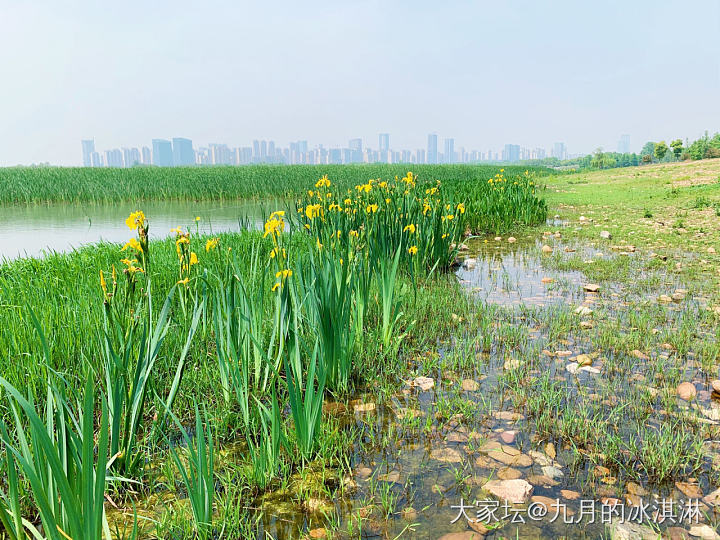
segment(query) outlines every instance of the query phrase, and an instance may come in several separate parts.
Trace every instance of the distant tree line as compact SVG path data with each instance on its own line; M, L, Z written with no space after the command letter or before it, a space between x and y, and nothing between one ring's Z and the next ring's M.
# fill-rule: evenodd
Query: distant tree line
M557 158L547 158L540 160L528 160L523 162L524 165L543 166L562 169L602 169L633 166L645 164L716 158L720 158L720 132L711 137L706 131L704 136L690 143L686 139L685 143L680 139L675 139L668 144L664 141L654 142L650 141L645 144L639 154L633 153L604 152L602 148L598 148L593 154L566 160L561 160Z

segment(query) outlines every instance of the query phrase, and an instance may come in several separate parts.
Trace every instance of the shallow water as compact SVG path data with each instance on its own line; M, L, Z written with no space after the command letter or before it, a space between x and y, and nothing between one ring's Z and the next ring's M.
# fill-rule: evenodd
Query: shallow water
M0 260L28 256L40 256L46 250L62 252L101 241L124 242L131 236L124 221L131 212L142 209L149 219L151 239L159 239L170 235L170 229L180 226L193 232L210 233L237 231L246 226L261 227L264 216L275 210L285 208L285 204L280 201L269 201L257 202L170 201L166 202L144 202L140 207L127 203L108 205L57 204L45 206L5 206L0 208Z
M663 370L682 369L682 380L690 380L699 388L707 385L707 377L691 352L681 362L672 350L649 352L653 358L641 363L620 351L606 350L584 331L573 331L565 340L550 337L553 316L566 303L591 309L612 319L625 320L627 300L636 294L621 284L605 284L600 294L584 292L583 285L589 282L581 272L562 272L543 269L540 247L549 240L534 236L513 243L482 239L469 240L466 256L476 259L474 268L459 267L457 277L471 296L504 310L497 323L525 330L506 339L493 339L487 348L471 336L458 336L421 360L415 359L415 374L432 378L435 386L426 391L406 383L391 399L368 412L353 410L354 400L338 419L361 430L363 447L358 446L352 458L353 478L348 480L348 496L329 504L342 531L361 514L364 518L361 532L342 532L333 538L406 538L436 540L451 533L465 533L452 540L471 540L470 522L481 512L495 510L484 538L611 538L611 521L642 521L644 530L634 523L624 525L626 538L639 538L650 531L679 526L687 531L697 521L680 512L699 512L717 523L713 509L680 491L674 480L688 482L686 489L706 495L717 487L711 480L712 460L720 449L709 433L698 437L705 440L706 454L696 471L659 484L641 473L636 490L620 470L605 471L596 466L606 463L592 451L592 442L578 454L567 442L540 433L535 419L513 390L513 379L534 385L553 384L563 397L558 416L569 407L585 407L616 428L619 440L628 441L638 430L623 411L628 402L663 376ZM271 498L262 508L262 529L257 535L282 539L303 538L297 531L327 526L322 513L304 514L286 498ZM700 391L695 403L684 403L660 392L652 402L653 412L645 421L649 430L659 429L667 403L680 403L673 414L690 414L701 409L720 416L720 404L708 391ZM521 505L506 505L480 491L488 480L524 479L533 486L532 499ZM691 298L664 306L669 325L700 310L700 302ZM568 369L578 354L593 355L592 370ZM629 491L641 493L633 500L645 505L646 516L626 499ZM584 259L599 255L596 249L574 246ZM675 522L658 512L672 504ZM458 357L454 368L443 367L443 357ZM358 402L377 402L376 395L357 396ZM553 249L563 252L564 245L558 240ZM546 508L550 501L556 501L562 506ZM578 319L592 320L591 316L579 314ZM389 501L386 517L382 501Z

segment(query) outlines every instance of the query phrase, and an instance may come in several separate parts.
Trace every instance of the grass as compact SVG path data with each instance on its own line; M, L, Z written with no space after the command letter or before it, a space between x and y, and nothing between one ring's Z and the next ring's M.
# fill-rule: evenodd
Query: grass
M464 293L447 269L465 228L446 216L462 216L458 190L441 191L430 203L442 212L422 214L429 186L414 177L418 206L397 190L388 198L404 210L392 214L375 182L368 194L352 186L352 206L335 196L337 186L315 185L296 199L303 213L270 216L266 231L203 238L177 231L175 238L142 245L142 231L136 236L142 251L110 245L85 248L71 254L16 261L0 267L0 345L3 374L14 386L27 385L39 411L47 396L47 373L53 369L80 388L91 367L101 373L109 293L118 342L132 341L130 367L137 364L147 328L167 327L153 365L134 452L145 465L132 471L132 484L112 481L107 493L126 514L122 523L129 528L137 505L143 536L185 538L200 534L233 537L302 536L317 526L340 538L357 536L437 538L448 532L448 506L486 481L509 472L482 447L509 429L517 432L513 447L537 461L536 453L564 471L561 487L580 490L584 497L625 497L629 483L638 483L653 493L672 493L675 481L697 482L706 494L720 481L710 444L720 433L699 415L708 400L678 401L675 387L691 379L699 389L718 376L717 261L707 248L717 245L718 231L709 226L717 193L714 184L667 186L652 166L635 169L550 177L546 194L550 211L571 222L555 237L556 226L517 230L539 240L518 252L539 264L535 274L575 272L602 285L586 316L574 310L584 297L571 274L547 287L571 297L571 305L509 307L480 303ZM3 488L5 515L35 516L26 482L21 477L12 490ZM682 213L685 231L660 232L654 221L666 213ZM579 352L588 355L601 374L571 373L565 368ZM507 267L497 286L518 289L522 279ZM405 383L419 376L432 377L436 386L426 393ZM29 362L45 354L30 312L31 306L46 334L47 360ZM656 299L683 287L688 299L668 304ZM433 459L437 450L456 449L461 461ZM503 260L491 238L486 245L494 268ZM514 524L493 524L505 537L516 537ZM94 414L97 420L108 397L95 395ZM625 257L611 247L632 245L638 249ZM165 408L172 408L182 427L166 421ZM213 446L212 475L206 459L199 454ZM129 258L124 272L111 272L121 257ZM159 316L167 296L171 295L168 320ZM573 531L543 529L550 537L567 536ZM161 507L148 503L157 492L167 499ZM539 253L543 242L556 248L551 256ZM215 479L211 506L207 505L210 477ZM557 490L537 486L538 493L556 496ZM332 204L359 209L340 214ZM106 291L100 287L99 270L105 271ZM611 230L613 239L600 239L600 230ZM285 222L292 222L294 232L282 232ZM205 414L194 410L201 397ZM369 479L356 471L370 469ZM563 244L578 249L566 254Z

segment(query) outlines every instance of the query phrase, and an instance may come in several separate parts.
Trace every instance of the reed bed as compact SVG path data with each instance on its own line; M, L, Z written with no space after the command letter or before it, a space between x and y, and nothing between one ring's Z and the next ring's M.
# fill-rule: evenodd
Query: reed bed
M0 168L0 204L29 204L82 203L105 204L116 202L226 200L275 198L293 200L301 195L323 175L328 175L342 192L364 183L370 178L386 182L405 176L407 165L368 164L364 165L257 165L238 167L200 167L174 168L140 167L125 169L103 168ZM448 194L455 193L455 198L468 202L468 224L473 230L498 231L516 225L534 225L545 220L545 204L536 192L535 179L547 173L547 169L520 167L501 167L486 165L414 165L412 170L421 183L440 181ZM497 182L498 175L508 182Z

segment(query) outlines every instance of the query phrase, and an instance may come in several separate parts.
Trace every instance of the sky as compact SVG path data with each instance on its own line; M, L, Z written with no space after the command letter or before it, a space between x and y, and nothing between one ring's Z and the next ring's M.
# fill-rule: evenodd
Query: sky
M589 2L421 0L333 1L125 1L0 0L0 166L43 162L73 166L81 163L81 139L94 138L98 149L150 145L152 138L189 137L196 147L216 143L247 147L255 139L273 140L282 147L297 139L328 146L346 146L349 138L362 137L366 146L377 148L379 132L389 132L392 149L425 148L429 132L455 139L455 148L498 150L506 143L549 148L557 141L564 141L570 153L591 152L598 146L614 152L621 134L631 134L631 150L639 151L646 140L701 137L705 130L720 131L720 0Z

